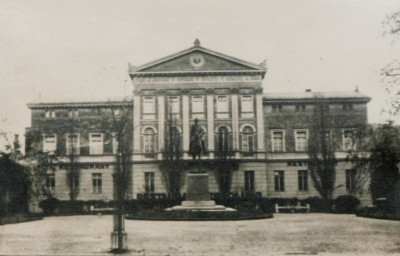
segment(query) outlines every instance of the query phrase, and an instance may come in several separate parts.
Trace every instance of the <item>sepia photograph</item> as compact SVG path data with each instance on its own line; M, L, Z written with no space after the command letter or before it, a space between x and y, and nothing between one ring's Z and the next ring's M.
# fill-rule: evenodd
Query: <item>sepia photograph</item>
M394 0L145 0L0 0L0 255L47 255L228 256L299 255L400 255L400 0Z

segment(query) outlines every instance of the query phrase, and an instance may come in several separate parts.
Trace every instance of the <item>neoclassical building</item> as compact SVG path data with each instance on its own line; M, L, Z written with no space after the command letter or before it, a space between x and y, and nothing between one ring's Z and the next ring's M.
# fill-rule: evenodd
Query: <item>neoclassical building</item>
M160 170L166 145L166 130L174 129L180 139L179 146L182 153L182 161L192 162L189 152L190 130L196 118L204 132L204 140L207 152L202 158L209 176L209 192L219 192L212 164L224 151L224 157L235 163L235 169L232 176L231 193L260 192L264 197L304 198L318 195L312 184L307 166L309 133L316 98L324 103L326 114L329 120L329 137L336 142L337 171L335 196L347 194L353 184L351 165L346 159L347 151L351 148L354 129L367 124L367 104L370 98L357 91L316 93L309 90L305 92L273 94L263 90L262 82L267 73L266 63L256 64L245 61L205 48L196 40L193 47L140 66L129 66L129 73L134 86L132 99L128 101L63 103L45 103L27 104L32 113L32 126L26 130L28 135L35 132L40 134L40 142L27 135L27 152L34 147L60 155L57 170L49 175L48 183L57 198L67 200L69 191L66 182L65 162L71 152L71 145L76 148L77 160L82 167L78 200L109 200L113 199L112 174L115 167L116 142L111 133L105 130L98 114L100 110L112 110L127 106L130 110L131 124L129 128L131 133L132 171L129 198L137 198L140 194L166 193L166 185ZM71 132L71 119L76 129ZM182 194L187 189L183 185Z

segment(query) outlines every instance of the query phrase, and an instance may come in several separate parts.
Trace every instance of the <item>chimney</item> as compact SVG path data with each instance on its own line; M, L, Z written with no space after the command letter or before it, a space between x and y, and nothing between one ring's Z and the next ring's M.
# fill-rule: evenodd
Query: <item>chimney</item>
M306 89L305 92L311 92L311 89Z

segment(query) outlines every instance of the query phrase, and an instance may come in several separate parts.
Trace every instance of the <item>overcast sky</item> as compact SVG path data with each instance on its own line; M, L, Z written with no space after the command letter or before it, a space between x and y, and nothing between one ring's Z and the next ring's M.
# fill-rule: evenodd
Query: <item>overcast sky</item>
M268 72L263 82L264 92L301 92L308 88L314 91L353 91L357 85L360 91L373 98L369 105L369 123L383 122L387 117L380 117L380 109L385 97L380 75L380 69L395 59L400 59L400 44L393 44L391 38L382 38L382 23L387 14L400 10L400 0L352 1L327 0L231 1L122 1L81 1L32 1L0 0L0 114L2 129L23 134L25 127L30 127L30 112L26 106L27 102L80 100L84 101L103 100L132 93L132 86L127 71L128 62L134 65L140 65L190 47L198 37L204 47L258 64L267 58Z

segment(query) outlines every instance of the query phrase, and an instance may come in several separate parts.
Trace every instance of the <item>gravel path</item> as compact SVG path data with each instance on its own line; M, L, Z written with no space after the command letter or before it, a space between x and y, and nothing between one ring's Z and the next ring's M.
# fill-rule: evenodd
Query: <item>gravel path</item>
M192 222L152 221L142 221L126 220L126 230L128 234L128 244L132 255L307 255L347 255L351 254L370 255L382 255L387 254L400 255L400 222L362 218L351 215L317 214L275 214L274 219L244 221ZM110 244L110 235L112 228L112 216L72 216L70 217L49 217L42 220L25 223L4 225L0 227L0 254L27 255L47 255L51 254L74 255L107 254Z

